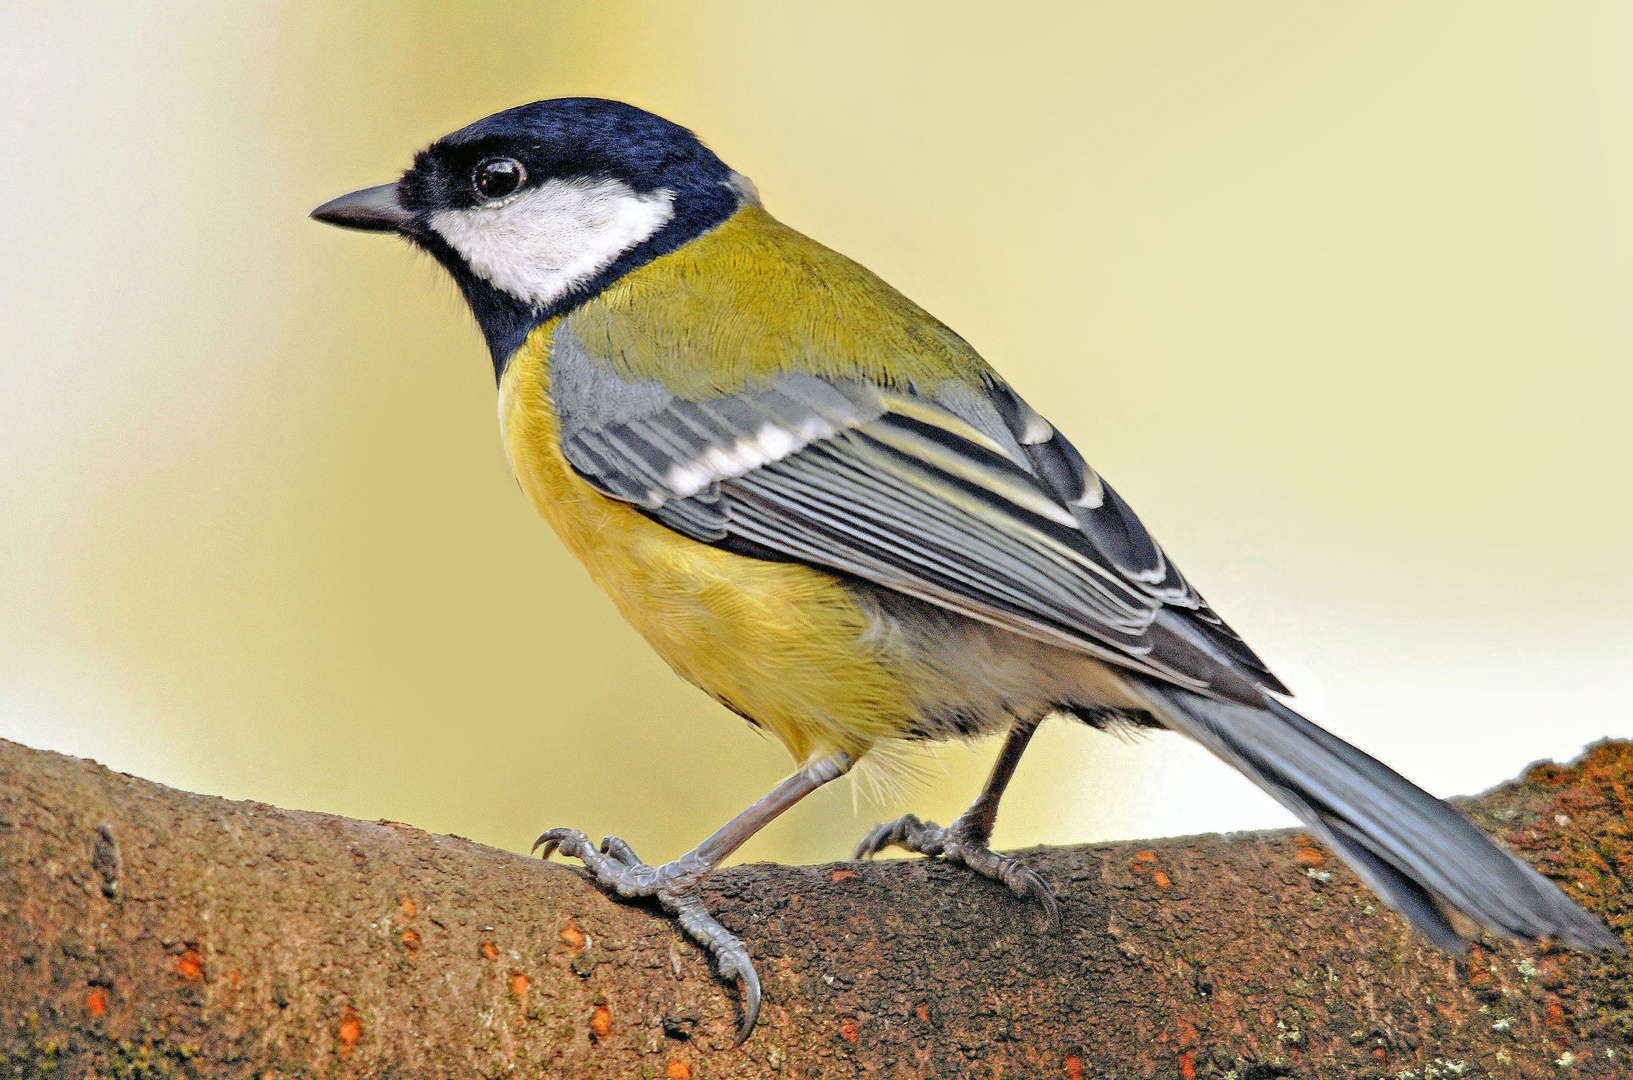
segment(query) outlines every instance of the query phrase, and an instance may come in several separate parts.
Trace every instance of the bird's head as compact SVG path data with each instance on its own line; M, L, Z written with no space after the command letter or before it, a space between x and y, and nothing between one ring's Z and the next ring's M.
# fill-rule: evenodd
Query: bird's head
M497 113L442 138L423 151L399 181L342 196L312 211L313 218L345 228L398 233L435 256L457 280L500 367L534 327L592 296L623 275L711 229L755 197L751 184L726 166L687 129L630 105L602 99L564 98L536 102Z

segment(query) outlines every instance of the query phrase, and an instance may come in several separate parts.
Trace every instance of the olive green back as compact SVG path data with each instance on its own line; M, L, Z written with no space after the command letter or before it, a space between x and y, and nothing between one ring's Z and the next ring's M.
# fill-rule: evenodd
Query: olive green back
M960 336L865 268L777 221L751 204L705 236L634 271L567 316L565 322L587 351L627 378L656 378L679 397L695 400L735 391L790 371L840 378L859 378L888 386L931 393L947 382L978 384L992 377L988 366Z

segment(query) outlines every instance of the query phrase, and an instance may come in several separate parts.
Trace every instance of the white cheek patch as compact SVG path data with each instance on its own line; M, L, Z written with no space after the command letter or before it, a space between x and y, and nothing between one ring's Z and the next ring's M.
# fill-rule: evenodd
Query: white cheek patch
M610 266L621 254L652 236L673 218L673 193L664 189L642 196L620 180L550 180L509 199L466 209L437 212L429 224L463 257L474 273L500 289L537 308L546 307Z

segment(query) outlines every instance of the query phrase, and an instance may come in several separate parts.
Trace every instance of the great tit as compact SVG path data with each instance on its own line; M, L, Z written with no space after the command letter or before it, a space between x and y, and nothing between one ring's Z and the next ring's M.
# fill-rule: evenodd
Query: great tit
M399 181L345 195L311 214L339 227L396 233L433 255L458 282L493 355L503 441L516 477L538 511L626 617L677 673L786 745L798 771L679 860L651 867L615 836L596 846L579 830L551 829L534 846L583 860L602 886L625 897L656 896L743 990L742 1038L754 1027L761 986L746 948L703 908L698 884L752 834L803 797L890 743L1007 734L987 786L967 812L945 827L909 816L872 830L856 857L895 846L965 864L1060 918L1052 889L1021 861L988 848L1000 797L1040 720L1064 712L1096 727L1127 724L1173 729L1200 742L1284 804L1435 946L1462 950L1455 915L1510 938L1548 938L1588 951L1625 952L1618 937L1450 807L1289 708L1286 688L1190 585L1113 488L957 334L860 265L776 221L750 184L680 125L617 101L571 98L536 102L489 116L430 145Z

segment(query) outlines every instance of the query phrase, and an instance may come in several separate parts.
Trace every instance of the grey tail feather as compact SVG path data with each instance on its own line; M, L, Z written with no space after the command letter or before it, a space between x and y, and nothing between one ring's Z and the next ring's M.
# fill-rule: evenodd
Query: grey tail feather
M1466 947L1446 913L1449 907L1494 932L1516 939L1548 939L1589 952L1626 953L1623 942L1542 875L1497 845L1455 809L1269 696L1262 708L1215 700L1183 689L1141 678L1139 683L1165 724L1193 738L1238 769L1301 819L1384 900L1436 946L1457 953Z

